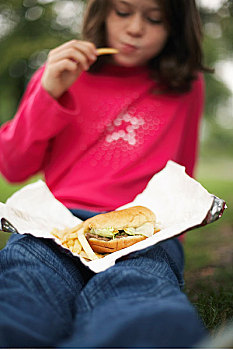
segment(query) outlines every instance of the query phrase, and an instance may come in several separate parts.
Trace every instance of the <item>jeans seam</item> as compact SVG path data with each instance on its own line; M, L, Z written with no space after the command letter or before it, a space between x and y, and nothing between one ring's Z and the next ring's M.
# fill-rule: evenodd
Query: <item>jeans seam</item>
M155 296L156 294L156 298L160 298L163 299L164 297L163 295L159 296L158 295L161 290L164 290L164 285L165 287L168 281L169 280L163 280L161 284L159 286L155 286L152 290L150 287L149 291L142 292L140 295L130 295L122 296L118 294L112 295L108 298L105 297L104 299L98 299L93 302L90 299L90 295L86 293L81 294L82 303L82 307L78 307L78 312L89 312L94 309L94 308L105 300L110 299L111 301L124 300L132 300L137 301L144 300L149 297L150 298ZM172 284L172 287L175 287L180 291L177 285ZM166 290L168 290L167 287Z
M180 287L181 290L184 285L183 276L178 266L171 256L169 254L165 248L159 245L158 248L160 250L160 254L162 254L162 257L170 267ZM131 254L133 259L135 258L137 259L141 257L142 256L139 251ZM147 251L150 251L150 248L146 248L144 254L147 254ZM183 251L181 251L182 256L184 257ZM131 267L138 266L132 264ZM178 244L178 242L176 239L175 243Z
M173 285L177 287L177 285L179 285L178 279L176 284L176 282L175 282L171 279L165 277L157 271L154 271L154 273L147 271L146 272L144 269L143 274L151 277L155 277L155 276L172 283ZM124 268L130 270L134 269L139 272L142 273L142 272L141 268L140 268L136 266L128 266Z
M180 287L180 289L182 288L184 283L182 275L183 274L179 272L179 269L176 263L173 259L168 253L166 249L164 247L160 246L161 249L166 256L166 259L171 268L173 272L176 277L178 283ZM177 240L175 242L177 245ZM182 254L184 257L183 253Z

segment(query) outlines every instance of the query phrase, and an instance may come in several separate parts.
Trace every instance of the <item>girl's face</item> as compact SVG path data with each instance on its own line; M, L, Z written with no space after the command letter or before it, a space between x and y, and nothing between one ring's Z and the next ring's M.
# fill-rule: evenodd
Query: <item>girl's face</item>
M149 60L158 55L163 48L167 40L168 32L162 17L162 13L156 0L112 0L112 5L106 20L106 28L107 42L109 47L113 47L119 50L118 54L111 56L114 63L118 65L130 67L143 65L147 64Z

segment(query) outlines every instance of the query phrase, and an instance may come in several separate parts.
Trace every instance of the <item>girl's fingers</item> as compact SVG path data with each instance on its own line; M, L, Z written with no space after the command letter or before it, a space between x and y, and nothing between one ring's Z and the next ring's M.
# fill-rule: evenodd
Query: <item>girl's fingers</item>
M77 52L75 56L76 58L75 60L77 65L83 70L87 70L89 69L91 64L94 63L94 60L89 59L86 55L81 52Z
M87 41L71 40L59 46L52 50L53 51L58 50L62 50L67 48L74 47L78 49L82 45L84 45L95 54L96 52L96 48L94 44L90 42Z
M48 58L49 63L54 63L60 60L60 59L69 58L74 60L78 63L82 63L80 64L83 65L85 57L88 68L93 63L94 63L97 58L97 53L95 47L92 43L80 41L75 41L75 40L64 44L59 47L55 49L50 51Z
M75 62L77 64L84 70L85 70L89 69L90 65L96 60L90 58L86 55L84 54L80 51L78 51L73 48L69 48L67 49L62 51L48 58L48 63L49 65L53 65L58 62L65 59L68 59Z
M82 53L86 55L90 58L92 59L96 59L98 54L98 52L94 44L93 44L89 42L81 41L79 42L75 42L74 44L74 48L81 51Z
M78 69L77 64L73 61L69 59L63 59L53 64L53 66L51 68L52 71L54 71L54 74L55 76L58 75L64 71L71 71L69 72L77 71Z

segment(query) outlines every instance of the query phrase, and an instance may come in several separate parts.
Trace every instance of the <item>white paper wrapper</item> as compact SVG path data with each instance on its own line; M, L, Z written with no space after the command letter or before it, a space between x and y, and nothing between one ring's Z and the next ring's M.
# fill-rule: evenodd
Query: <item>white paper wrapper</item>
M88 262L81 257L81 261L93 271L96 273L103 271L114 265L117 259L130 253L148 247L166 239L170 238L201 224L204 220L210 210L213 203L213 196L196 181L190 177L185 172L185 168L171 161L169 161L164 169L152 178L143 192L136 197L134 201L117 209L124 209L136 205L146 206L156 214L157 220L161 225L161 231L149 238L132 246L110 254L101 259ZM53 239L60 245L59 241L49 233L55 228L62 229L68 227L72 228L82 221L74 216L58 201L54 197L44 182L40 180L33 184L28 185L17 192L7 200L6 204L0 203L0 218L5 218L17 229L20 234L32 234L33 236Z

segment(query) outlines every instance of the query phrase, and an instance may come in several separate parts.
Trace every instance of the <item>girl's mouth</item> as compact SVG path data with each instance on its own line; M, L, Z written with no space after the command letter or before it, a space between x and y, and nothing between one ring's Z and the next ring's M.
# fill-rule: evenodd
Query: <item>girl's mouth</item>
M130 54L135 52L139 49L135 46L130 44L124 43L123 43L121 48L121 52L125 54Z

